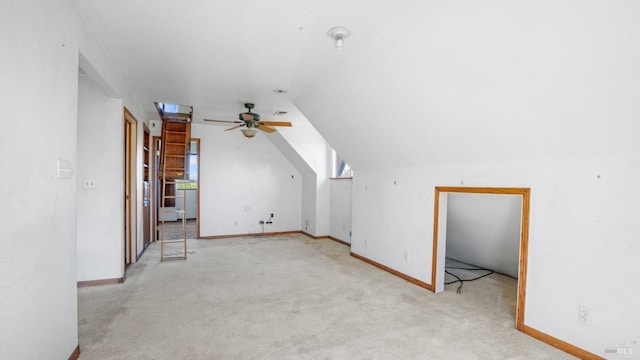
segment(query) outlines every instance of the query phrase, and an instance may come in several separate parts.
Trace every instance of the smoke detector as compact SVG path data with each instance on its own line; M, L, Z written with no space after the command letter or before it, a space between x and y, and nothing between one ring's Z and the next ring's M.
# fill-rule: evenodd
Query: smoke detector
M351 32L350 30L345 27L341 26L335 26L337 27L333 27L328 30L327 35L335 41L335 48L338 50L342 49L342 48L344 44L344 39L350 36Z

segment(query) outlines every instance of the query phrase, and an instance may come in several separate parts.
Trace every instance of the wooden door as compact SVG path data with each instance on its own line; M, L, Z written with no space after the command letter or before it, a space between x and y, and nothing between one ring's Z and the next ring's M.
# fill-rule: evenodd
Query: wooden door
M151 200L150 177L150 133L148 127L144 124L143 147L143 172L144 170L143 179L143 252L151 241Z
M137 192L135 178L136 180L136 158L137 136L137 120L125 107L124 112L124 125L123 129L124 147L123 151L124 157L124 200L124 222L124 252L123 250L125 268L134 261L137 247L137 237L136 206Z

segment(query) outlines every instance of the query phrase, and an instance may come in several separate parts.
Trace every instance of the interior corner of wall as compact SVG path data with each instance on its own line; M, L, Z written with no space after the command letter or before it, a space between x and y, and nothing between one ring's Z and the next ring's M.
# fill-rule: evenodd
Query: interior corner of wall
M79 66L104 92L108 96L112 98L116 98L117 94L115 90L109 85L107 81L104 77L89 60L87 56L80 49L79 54Z

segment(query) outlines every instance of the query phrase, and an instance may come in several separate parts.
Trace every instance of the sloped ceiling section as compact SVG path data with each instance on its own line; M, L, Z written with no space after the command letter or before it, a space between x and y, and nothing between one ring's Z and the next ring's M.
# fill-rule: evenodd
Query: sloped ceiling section
M314 170L311 167L291 145L289 142L287 142L279 132L274 132L276 133L271 134L268 138L278 149L291 163L301 174L315 174Z
M518 1L425 1L409 4L412 9L379 24L379 29L363 34L354 29L343 50L335 51L324 59L323 73L301 90L293 100L295 104L340 155L355 169L389 168L452 163L500 162L524 159L632 152L636 147L633 133L640 129L640 122L631 120L640 114L640 107L636 100L640 94L639 73L640 53L636 47L640 24L635 17L640 5L627 2ZM617 141L602 141L603 134ZM637 130L628 133L629 125Z
M121 70L140 103L147 104L149 118L156 118L152 101L164 101L194 105L194 122L202 122L202 118L233 120L246 102L256 102L256 111L265 116L297 106L334 149L356 170L441 164L489 162L627 152L635 151L635 135L640 129L638 100L640 93L640 53L638 45L640 2L626 1L583 2L575 0L550 1L468 0L455 1L273 0L170 1L76 0L81 16ZM352 32L341 51L336 51L325 32L335 25L347 26ZM295 116L287 115L278 119L296 124ZM280 88L289 89L284 97L271 91ZM603 134L616 141L602 141Z

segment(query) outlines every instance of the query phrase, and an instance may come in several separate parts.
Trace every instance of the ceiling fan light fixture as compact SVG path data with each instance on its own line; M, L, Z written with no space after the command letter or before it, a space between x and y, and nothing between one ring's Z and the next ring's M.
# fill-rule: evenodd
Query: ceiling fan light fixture
M241 131L245 137L250 138L255 137L258 131L254 128L244 128L246 129L241 129Z
M351 32L350 30L345 27L341 26L335 26L337 27L333 27L328 30L327 35L335 41L335 47L337 50L341 50L343 48L344 44L344 39L350 36Z
M249 111L239 114L239 120L226 120L204 119L204 121L218 123L230 124L230 126L223 131L228 131L235 130L240 128L240 130L246 138L252 138L256 136L259 130L269 134L277 131L275 127L290 127L292 126L291 122L285 121L273 121L269 120L265 121L260 121L260 115L251 111L256 106L252 103L245 103L245 108ZM287 114L283 110L282 114Z

